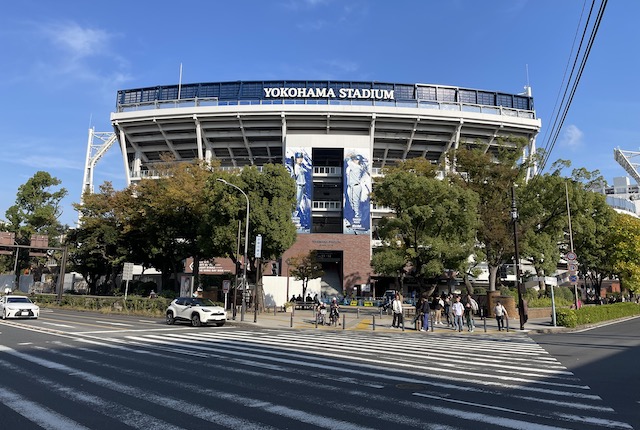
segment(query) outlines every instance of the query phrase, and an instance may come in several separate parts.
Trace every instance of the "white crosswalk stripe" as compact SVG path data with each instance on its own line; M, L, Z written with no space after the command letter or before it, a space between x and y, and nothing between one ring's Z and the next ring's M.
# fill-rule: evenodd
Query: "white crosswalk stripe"
M66 339L38 349L32 354L0 346L0 370L17 374L70 403L77 403L134 428L197 428L197 423L205 421L222 428L266 429L279 428L324 428L357 430L375 428L460 428L561 429L572 428L584 430L595 428L632 429L630 425L617 420L615 411L527 336L401 336L355 333L264 330L220 330L171 333L128 334L120 338L102 338L92 335ZM63 417L48 404L37 405L28 392L0 391L0 399L25 401L54 423L50 428L59 428L66 419L78 428L91 427L74 416ZM34 378L32 366L54 370L54 376ZM149 405L160 405L172 414L157 412ZM350 402L335 400L347 396Z

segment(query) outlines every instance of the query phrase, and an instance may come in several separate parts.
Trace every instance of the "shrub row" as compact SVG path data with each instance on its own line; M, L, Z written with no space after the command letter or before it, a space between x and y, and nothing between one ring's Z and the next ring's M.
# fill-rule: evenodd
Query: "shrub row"
M45 295L36 295L32 298L42 307L59 307L69 309L84 310L88 310L106 313L138 314L148 316L163 316L165 311L171 300L166 298L160 297L152 299L138 296L128 296L126 302L123 297L98 296L89 296L63 295L61 302L58 303L56 295Z
M577 310L573 309L556 309L556 320L558 325L566 327L575 327L579 325L591 324L626 317L640 315L640 305L634 303L627 302L623 303L617 303L605 305L591 306L587 306Z

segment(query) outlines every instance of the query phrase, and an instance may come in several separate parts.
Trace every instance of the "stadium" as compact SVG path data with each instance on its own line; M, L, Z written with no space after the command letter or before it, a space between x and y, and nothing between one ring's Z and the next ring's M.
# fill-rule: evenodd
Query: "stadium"
M114 133L90 133L83 189L93 189L93 170L97 161L111 145L118 141L122 152L127 184L156 175L152 168L166 152L178 160L217 160L223 168L231 169L284 162L297 183L297 206L292 218L298 230L297 242L283 255L280 275L288 274L286 259L315 249L325 272L322 282L339 292L360 294L369 291L376 280L370 262L377 221L390 211L371 204L370 192L382 169L402 160L420 157L436 162L441 160L445 152L462 144L480 145L496 152L501 138L518 137L529 142L522 157L533 153L541 122L536 116L530 89L518 94L427 84L336 81L239 81L160 86L117 91L116 110L110 115Z

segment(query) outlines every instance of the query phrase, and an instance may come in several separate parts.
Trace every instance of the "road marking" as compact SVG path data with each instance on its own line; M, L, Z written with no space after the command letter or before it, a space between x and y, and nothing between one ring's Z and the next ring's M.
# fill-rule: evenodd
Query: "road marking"
M75 326L68 325L64 324L60 324L48 322L42 322L42 324L47 325L55 326L58 327L71 328L75 328Z
M119 326L127 327L131 327L133 325L129 324L119 323L107 321L97 320L95 320L96 323L103 324Z
M54 411L30 401L16 393L10 391L5 388L0 388L0 402L9 408L45 429L52 430L89 430L89 429L70 419Z

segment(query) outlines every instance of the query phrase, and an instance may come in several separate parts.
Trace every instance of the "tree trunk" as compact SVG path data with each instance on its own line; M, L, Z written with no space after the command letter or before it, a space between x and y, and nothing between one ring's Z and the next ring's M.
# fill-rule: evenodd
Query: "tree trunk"
M463 277L463 280L467 290L468 295L472 295L474 291L474 287L472 283L469 278L469 274L467 273L465 273Z
M496 282L499 266L489 266L489 291L496 291Z

